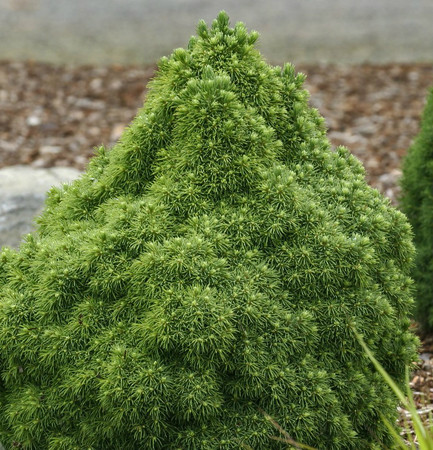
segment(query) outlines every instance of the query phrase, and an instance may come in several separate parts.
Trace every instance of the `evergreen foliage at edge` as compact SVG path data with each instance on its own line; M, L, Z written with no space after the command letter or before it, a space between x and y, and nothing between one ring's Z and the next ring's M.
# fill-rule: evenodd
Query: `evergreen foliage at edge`
M162 60L143 108L110 152L101 147L80 180L50 191L44 212L38 220L38 232L28 236L18 251L4 248L0 258L0 441L8 448L35 449L237 449L244 445L257 449L283 449L287 445L271 438L277 432L261 410L274 419L294 440L321 449L373 449L392 444L392 436L381 420L381 414L392 423L396 417L396 398L361 349L354 330L360 333L381 364L398 383L404 382L405 369L415 358L416 339L409 331L408 313L412 304L409 273L413 257L410 228L403 214L366 183L361 163L344 148L331 149L321 116L308 105L308 93L301 87L305 78L290 65L270 67L253 46L258 36L239 23L230 29L227 14L221 13L209 29L203 21L186 49L178 49Z
M417 250L415 268L413 275L416 283L416 317L425 331L433 331L433 87L429 92L425 109L423 113L420 132L411 146L403 163L403 174L401 182L402 191L401 204L402 209L406 214L413 228L415 246Z

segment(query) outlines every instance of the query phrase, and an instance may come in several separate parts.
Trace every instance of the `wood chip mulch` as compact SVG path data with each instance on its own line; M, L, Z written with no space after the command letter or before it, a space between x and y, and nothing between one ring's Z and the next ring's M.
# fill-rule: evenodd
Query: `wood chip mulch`
M427 335L419 332L421 340L421 345L419 357L416 370L411 374L410 381L410 387L417 412L426 429L433 435L433 335ZM417 449L418 448L417 437L414 430L412 417L410 411L399 405L399 424L402 428L401 436L405 439L406 442L413 441ZM416 332L416 325L414 324Z
M107 146L113 145L144 101L147 83L154 73L155 67L136 67L54 66L43 63L0 61L0 167L17 164L29 164L36 167L69 166L84 169L96 146L103 143ZM306 87L311 92L311 103L325 117L331 142L335 145L345 145L366 165L368 181L395 202L398 195L397 181L400 174L400 162L417 131L428 87L433 84L433 64L395 64L377 65L365 64L356 66L302 65L295 67L307 75Z

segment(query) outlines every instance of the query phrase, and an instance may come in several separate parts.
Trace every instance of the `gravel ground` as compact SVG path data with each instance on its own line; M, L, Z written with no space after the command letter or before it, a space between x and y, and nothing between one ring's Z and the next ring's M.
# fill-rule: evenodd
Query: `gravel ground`
M108 146L113 145L144 101L147 83L154 73L154 67L133 67L53 66L41 63L0 61L0 167L16 164L29 164L36 167L69 166L84 169L95 147L102 143ZM433 83L433 64L405 64L365 65L356 66L304 65L296 68L307 74L306 88L311 92L311 104L318 109L325 118L329 129L329 138L334 145L346 145L365 165L369 182L395 202L398 195L397 180L400 174L400 162L417 131L428 87Z
M54 66L42 63L0 61L0 167L18 164L26 164L37 167L70 166L83 170L97 145L112 146L142 104L146 94L146 84L154 73L154 67L132 67ZM298 70L307 74L306 88L311 92L311 103L325 117L331 142L335 145L345 145L366 165L368 182L397 203L401 159L417 133L428 87L433 84L433 66L426 64L397 64L375 65L365 64L356 66L312 65L297 66ZM425 419L433 409L433 337L424 337L419 369L413 373L411 385L419 411ZM401 409L401 424L407 419L408 412ZM409 424L408 433L413 433Z

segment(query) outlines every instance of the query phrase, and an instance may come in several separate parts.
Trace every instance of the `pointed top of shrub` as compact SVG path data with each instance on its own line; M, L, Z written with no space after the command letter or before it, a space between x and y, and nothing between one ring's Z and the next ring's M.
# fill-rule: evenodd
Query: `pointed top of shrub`
M382 365L397 380L403 381L405 367L414 356L414 339L408 331L407 313L411 303L408 273L413 254L408 223L379 193L366 185L362 165L343 148L331 150L320 115L308 105L303 79L289 64L282 68L268 66L254 47L258 34L248 33L241 23L230 29L227 14L221 13L209 29L202 21L187 50L178 49L161 61L144 106L112 150L101 149L81 178L72 184L51 191L37 231L15 252L6 249L0 257L0 439L6 446L19 445L26 448L229 449L247 445L257 450L286 447L272 436L278 433L266 417L272 417L295 440L323 449L366 448L376 439L389 444L391 437L379 418L382 413L392 422L396 411L395 399L358 344L355 331L361 334Z

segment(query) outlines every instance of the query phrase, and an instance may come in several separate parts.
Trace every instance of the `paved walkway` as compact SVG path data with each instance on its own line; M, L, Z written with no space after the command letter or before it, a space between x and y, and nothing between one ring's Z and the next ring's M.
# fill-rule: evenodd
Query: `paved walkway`
M185 46L190 35L195 34L195 25L201 17L210 22L222 8L229 13L233 23L240 20L261 33L261 50L268 60L279 63L288 60L295 62L320 62L357 63L366 61L387 62L433 61L433 0L218 0L0 0L0 59L19 59L28 58L59 63L94 63L147 64L170 52L174 47Z

